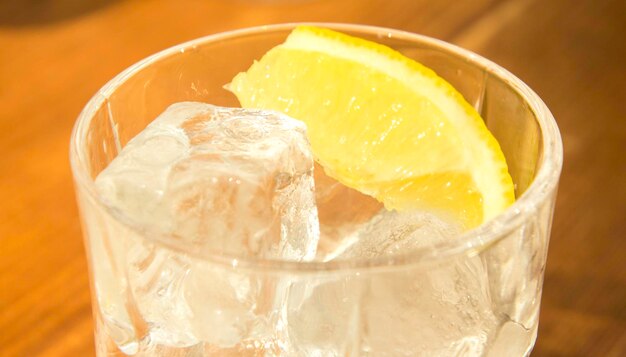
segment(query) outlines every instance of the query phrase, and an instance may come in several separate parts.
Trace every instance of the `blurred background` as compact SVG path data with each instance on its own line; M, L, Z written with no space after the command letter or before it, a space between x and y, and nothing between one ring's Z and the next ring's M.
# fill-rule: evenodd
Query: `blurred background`
M626 0L480 0L468 1L446 0L429 1L415 0L201 0L191 1L169 0L0 0L0 356L94 356L88 276L68 159L68 141L75 118L91 96L113 76L140 59L175 44L217 32L256 25L301 21L357 23L397 28L445 40L481 54L515 73L541 96L555 115L563 135L565 159L546 270L538 341L532 356L626 356Z

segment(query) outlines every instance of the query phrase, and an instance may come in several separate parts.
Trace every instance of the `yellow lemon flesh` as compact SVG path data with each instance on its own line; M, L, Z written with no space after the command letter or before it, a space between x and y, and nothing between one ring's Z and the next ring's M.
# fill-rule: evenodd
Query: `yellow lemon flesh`
M422 209L451 214L466 228L471 228L498 214L514 201L514 188L503 153L477 112L452 86L428 68L385 46L329 30L306 26L295 28L284 43L272 49L246 71L238 74L228 86L244 107L278 110L306 123L313 153L328 175L346 185L376 198L389 209L404 210Z

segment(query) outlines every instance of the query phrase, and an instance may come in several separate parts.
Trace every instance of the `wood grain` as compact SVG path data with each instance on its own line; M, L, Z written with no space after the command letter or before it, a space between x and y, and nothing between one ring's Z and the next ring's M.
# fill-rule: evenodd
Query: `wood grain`
M533 87L551 108L560 126L565 146L565 163L556 210L546 275L538 341L533 356L626 356L626 161L626 3L622 0L505 0L447 1L383 0L235 1L27 1L0 1L0 227L0 356L94 356L88 277L68 160L68 142L72 124L85 102L104 83L130 64L163 48L207 34L254 25L295 21L318 21L360 23L392 27L433 36L466 47L506 67Z

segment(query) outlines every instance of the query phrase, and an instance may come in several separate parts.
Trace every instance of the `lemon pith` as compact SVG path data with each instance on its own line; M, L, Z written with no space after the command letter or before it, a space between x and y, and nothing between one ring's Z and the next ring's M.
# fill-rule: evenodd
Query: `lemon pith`
M306 123L314 155L330 176L347 185L377 198L391 210L432 209L453 214L469 229L499 213L514 201L513 186L502 151L476 111L450 84L422 65L385 46L329 30L303 26L295 29L283 44L270 50L246 72L239 73L230 84L230 88L237 96L242 106L278 110Z

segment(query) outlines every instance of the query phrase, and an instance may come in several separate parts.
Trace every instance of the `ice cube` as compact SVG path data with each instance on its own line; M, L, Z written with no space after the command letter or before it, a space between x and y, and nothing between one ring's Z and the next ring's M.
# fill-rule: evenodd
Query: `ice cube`
M366 224L362 225L357 237L351 241L351 245L345 246L332 253L337 259L358 258L370 258L409 253L413 250L425 247L432 247L448 238L452 239L460 233L460 227L443 220L436 215L424 212L416 212L400 213L383 209Z
M417 350L426 355L481 355L487 340L496 328L496 321L491 310L491 304L488 292L488 279L486 271L479 257L471 257L463 255L426 266L408 266L392 271L383 272L374 276L367 287L362 301L364 323L368 328L363 340L372 355L383 355L392 351L397 355L414 355ZM370 258L393 254L409 253L415 249L434 246L446 240L456 239L461 233L460 227L442 219L433 214L421 212L409 213L385 212L365 228L358 241L339 257L344 258Z
M285 294L277 285L276 279L249 271L237 269L230 265L218 264L166 249L159 245L132 237L127 254L127 278L130 298L127 307L137 312L135 319L138 324L137 329L143 332L139 351L151 356L150 352L155 346L185 348L199 344L218 349L239 346L250 340L268 342L275 340L275 327L280 317L278 311L284 303Z
M482 355L487 341L493 336L497 323L491 308L486 271L479 257L463 255L427 264L409 263L376 270L362 270L349 274L330 276L321 284L311 287L300 303L289 310L290 337L292 341L298 341L299 349L324 355L332 355L331 351L348 351L353 354L377 356L452 355ZM400 213L383 210L360 230L351 241L339 246L331 255L334 260L370 259L409 253L417 249L428 249L459 236L460 228L432 214L422 212Z
M284 305L288 283L269 277L184 253L191 250L196 255L206 253L231 255L235 258L250 257L300 261L314 258L319 235L313 177L313 162L304 124L281 114L268 111L222 108L206 104L186 102L172 105L126 145L122 151L96 179L96 187L108 205L139 227L140 231L121 229L114 238L123 243L125 257L124 270L126 304L140 339L139 353L149 354L156 348L177 347L192 348L202 343L207 349L238 348L249 340L271 342L279 316L278 309ZM159 232L159 238L182 249L174 251L139 232Z
M295 260L310 259L315 255L319 233L313 187L313 160L303 123L275 112L234 108L223 108L201 103L186 102L172 105L143 131L129 142L115 160L98 176L96 183L100 192L110 204L138 224L156 229L176 239L176 244L188 244L197 249L240 256L249 256Z

